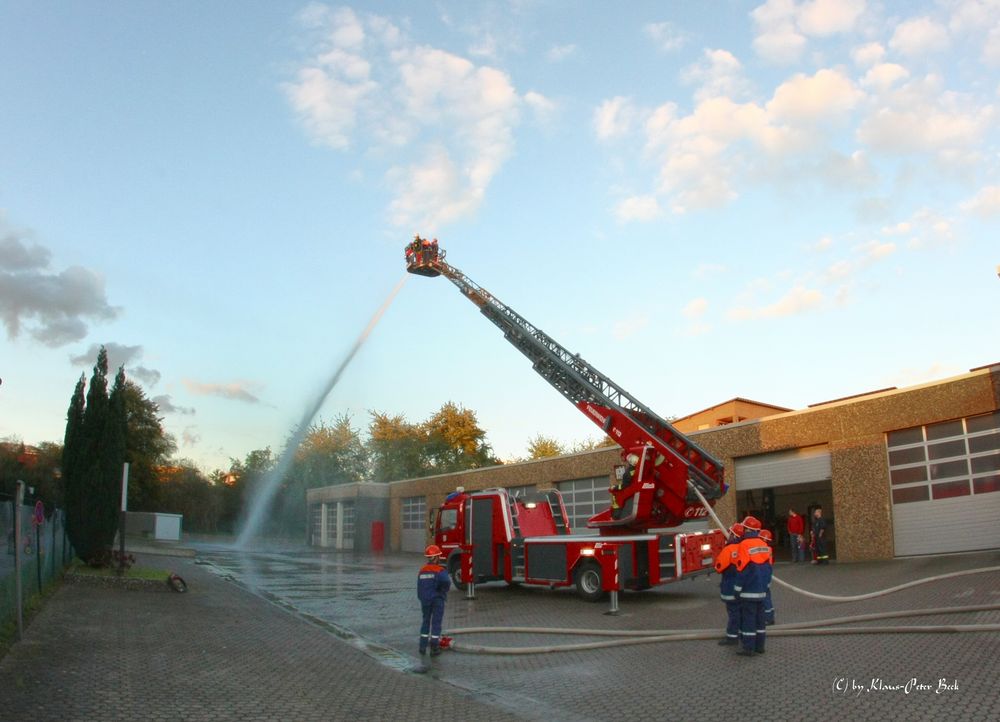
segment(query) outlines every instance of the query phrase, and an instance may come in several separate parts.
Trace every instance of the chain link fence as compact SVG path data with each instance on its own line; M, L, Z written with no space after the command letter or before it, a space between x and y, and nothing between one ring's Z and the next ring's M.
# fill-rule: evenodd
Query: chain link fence
M16 555L20 555L21 579L21 603L23 611L29 601L59 576L72 559L73 552L65 532L65 513L56 507L47 517L39 503L23 504L17 509L13 498L0 497L0 536L3 546L0 550L0 630L17 618L16 571ZM15 533L15 514L20 514L20 539Z

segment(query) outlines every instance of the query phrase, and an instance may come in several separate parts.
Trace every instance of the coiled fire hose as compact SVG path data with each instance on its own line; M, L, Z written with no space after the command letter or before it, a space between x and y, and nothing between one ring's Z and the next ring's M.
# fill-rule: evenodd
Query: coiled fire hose
M616 637L615 639L574 644L548 645L525 647L495 647L451 642L451 648L459 652L484 654L513 655L592 650L612 647L665 642L719 639L719 630L624 630L524 627L474 627L449 630L449 635L511 633ZM1000 624L933 625L913 626L876 626L846 627L841 625L885 619L970 613L1000 610L1000 604L991 604L895 611L847 616L823 620L775 625L768 629L768 636L810 636L856 634L947 633L1000 632ZM886 595L922 584L967 575L1000 571L1000 565L943 574L860 595L844 596L822 595L798 588L776 577L771 578L788 589L812 598L838 602L858 601ZM726 528L696 487L690 486L721 530Z

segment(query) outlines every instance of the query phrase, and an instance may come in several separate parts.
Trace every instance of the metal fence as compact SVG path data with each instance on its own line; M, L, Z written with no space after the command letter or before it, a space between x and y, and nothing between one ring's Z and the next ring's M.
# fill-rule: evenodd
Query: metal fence
M13 498L0 499L0 538L3 544L0 553L0 630L17 618L18 605L16 590L16 555L20 555L21 579L21 605L23 610L34 596L38 594L60 575L74 555L65 533L65 516L63 510L55 509L47 518L36 503L23 504L17 509ZM15 514L20 514L20 539L15 536Z

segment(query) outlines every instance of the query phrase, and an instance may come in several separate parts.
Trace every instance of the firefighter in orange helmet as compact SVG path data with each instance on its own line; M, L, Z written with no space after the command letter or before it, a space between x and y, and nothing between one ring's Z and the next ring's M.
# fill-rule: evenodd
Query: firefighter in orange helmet
M433 544L426 547L424 554L428 561L418 572L417 595L422 607L422 623L419 644L419 653L424 656L429 644L431 657L440 655L441 628L447 595L451 585L450 577L445 567L440 563L444 552L437 545Z
M738 523L729 528L728 543L716 558L714 566L716 571L721 575L720 588L720 596L726 607L727 616L726 636L718 643L723 646L736 645L739 639L740 617L740 602L734 588L737 574L735 563L737 558L738 550L744 531L743 525Z
M775 624L775 615L770 585L768 585L765 598L764 605L765 625L769 626ZM770 563L773 570L773 537L771 532L767 529L762 529L759 535L760 539L764 540L772 550L771 553L771 561Z
M742 521L745 531L745 535L739 546L736 560L737 574L735 589L740 598L740 626L741 648L737 653L743 656L765 653L766 625L764 614L764 604L772 573L772 556L770 547L759 536L761 529L761 522L753 516L748 516Z

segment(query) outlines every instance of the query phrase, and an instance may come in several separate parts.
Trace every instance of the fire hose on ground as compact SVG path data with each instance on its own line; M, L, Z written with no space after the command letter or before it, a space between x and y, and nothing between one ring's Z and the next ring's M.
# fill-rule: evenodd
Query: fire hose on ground
M513 655L579 651L652 643L719 639L719 630L625 630L525 627L478 627L450 630L448 635L477 634L499 634L571 635L595 637L615 637L615 639L574 644L560 644L523 647L499 647L450 642L449 646L457 652L485 654ZM840 626L855 623L897 618L959 614L1000 610L1000 604L989 604L896 611L848 616L822 620L775 625L768 629L768 637L860 634L879 634L976 633L1000 631L1000 624L981 624L902 626ZM807 591L774 577L774 581L791 590L811 598L837 602L859 601L887 595L923 584L961 576L1000 571L1000 565L954 572L929 577L869 593L847 596L825 595ZM696 487L690 485L720 529L726 528Z

